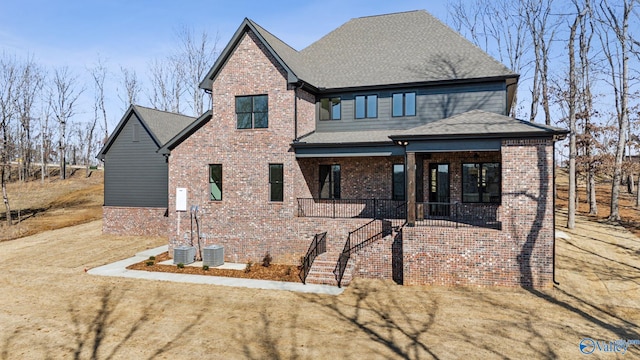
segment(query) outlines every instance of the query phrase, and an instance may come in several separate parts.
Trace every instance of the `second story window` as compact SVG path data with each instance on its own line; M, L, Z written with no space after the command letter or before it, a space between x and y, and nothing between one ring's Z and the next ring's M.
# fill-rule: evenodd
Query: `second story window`
M235 99L235 103L237 119L237 129L266 128L268 127L268 95L255 95L253 96L237 96Z
M377 118L377 95L368 95L366 96L355 96L355 119L370 118Z
M320 120L340 120L341 116L341 100L338 96L333 98L322 98L320 101Z
M396 117L405 116L416 116L416 92L410 92L408 93L396 93L392 95L392 116Z

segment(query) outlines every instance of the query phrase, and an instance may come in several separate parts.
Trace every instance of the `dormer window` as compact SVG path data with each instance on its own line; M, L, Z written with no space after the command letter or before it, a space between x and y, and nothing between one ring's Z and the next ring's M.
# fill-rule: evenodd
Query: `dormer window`
M322 98L320 101L320 120L341 120L341 100L338 96L333 98Z
M252 96L237 96L235 99L237 122L237 129L266 128L268 127L268 95L254 95Z

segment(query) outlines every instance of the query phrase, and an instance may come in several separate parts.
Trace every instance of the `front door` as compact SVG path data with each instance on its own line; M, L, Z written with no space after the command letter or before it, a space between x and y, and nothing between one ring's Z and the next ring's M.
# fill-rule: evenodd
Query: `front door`
M450 214L450 194L449 171L449 164L430 163L429 168L429 216L440 217L448 217Z

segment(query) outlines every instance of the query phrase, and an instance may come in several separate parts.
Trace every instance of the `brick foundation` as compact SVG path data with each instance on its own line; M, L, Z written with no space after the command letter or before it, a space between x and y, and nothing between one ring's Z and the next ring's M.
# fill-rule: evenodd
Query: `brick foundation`
M121 235L148 236L167 236L167 229L168 219L165 215L167 210L166 208L121 207L103 206L103 232L108 234Z

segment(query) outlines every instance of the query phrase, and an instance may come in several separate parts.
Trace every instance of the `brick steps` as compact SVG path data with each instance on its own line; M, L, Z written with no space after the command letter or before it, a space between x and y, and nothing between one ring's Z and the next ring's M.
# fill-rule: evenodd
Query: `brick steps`
M318 256L315 260L307 277L306 282L312 284L320 284L338 286L333 272L336 266L340 253L333 251L331 252L327 252ZM352 279L355 265L354 265L353 261L349 261L342 281L342 286L347 286Z

